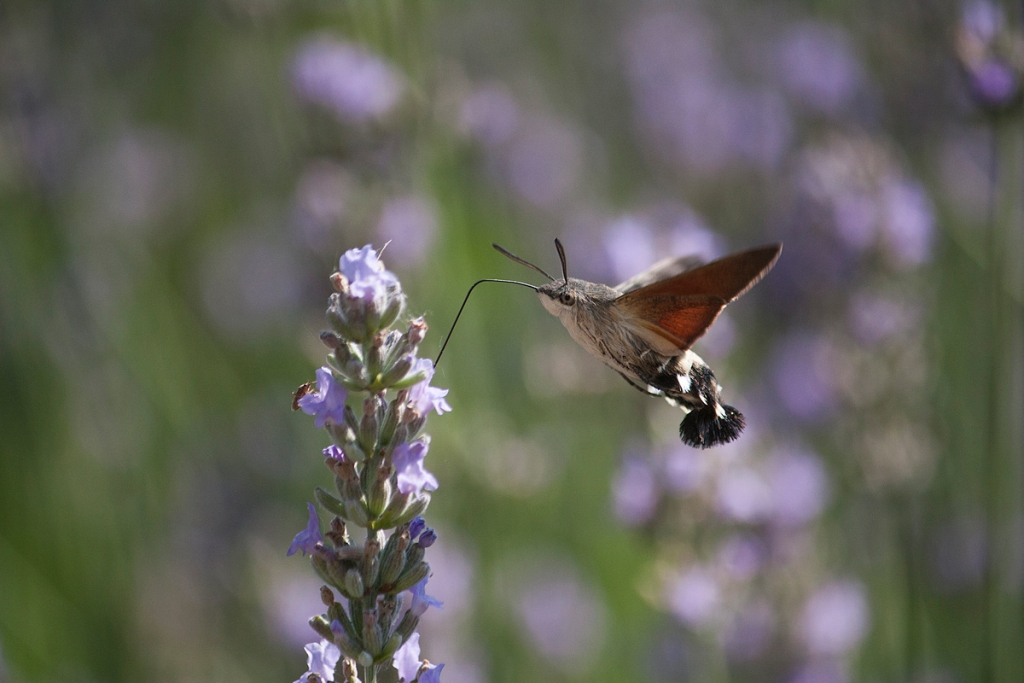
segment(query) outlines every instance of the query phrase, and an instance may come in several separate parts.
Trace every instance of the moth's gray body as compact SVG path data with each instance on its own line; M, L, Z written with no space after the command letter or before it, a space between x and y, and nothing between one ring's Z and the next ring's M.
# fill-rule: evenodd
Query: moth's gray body
M618 372L637 388L650 394L663 396L671 403L687 410L707 406L719 413L720 389L710 369L697 354L690 350L674 348L627 316L616 306L615 301L623 294L642 285L631 281L614 288L569 277L568 281L554 281L539 288L538 295L545 309L560 320L574 340L590 353ZM572 297L573 304L563 303L563 297Z

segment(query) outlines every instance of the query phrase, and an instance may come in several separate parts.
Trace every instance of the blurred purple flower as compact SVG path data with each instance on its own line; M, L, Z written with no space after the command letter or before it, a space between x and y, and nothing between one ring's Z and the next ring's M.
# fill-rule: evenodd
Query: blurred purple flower
M324 366L316 370L316 391L305 395L298 399L298 405L304 413L315 416L315 428L323 428L328 421L334 424L343 424L345 403L347 397L347 393L343 385L335 380L329 367Z
M439 415L453 410L444 398L450 390L429 386L434 374L433 362L429 359L421 358L416 361L410 371L411 374L420 373L425 374L425 379L411 387L409 391L408 400L417 414L426 415L432 408Z
M437 230L437 216L433 204L425 198L417 196L407 196L390 199L383 207L377 228L377 237L388 244L388 257L396 264L407 267L420 265L427 256Z
M751 523L762 520L770 511L772 502L771 490L760 475L746 467L737 467L726 471L719 477L716 504L718 511L727 518L738 522Z
M362 47L326 36L317 36L301 46L293 63L292 76L297 93L304 99L328 107L343 121L360 123L385 114L397 104L403 93L404 83L402 76L396 69Z
M854 189L850 189L837 194L832 200L832 211L836 232L847 246L858 252L864 252L875 243L878 233L879 209L874 197L865 192Z
M708 228L704 222L689 207L682 207L680 211L674 213L670 220L669 237L669 254L678 256L691 255L699 257L706 261L711 261L725 254L726 248L725 242L719 234Z
M863 586L858 582L850 580L839 580L824 585L812 595L803 608L798 626L801 639L808 651L814 655L843 655L857 646L866 634L869 627L870 612Z
M664 477L666 486L673 491L683 493L689 493L695 491L703 481L706 468L705 462L697 451L690 447L677 446L668 451L665 456L664 469Z
M287 556L291 556L297 552L302 550L303 555L311 554L318 543L323 542L319 527L319 521L315 506L311 503L307 503L309 517L307 527L295 536L287 552Z
M520 572L516 579L520 584L513 603L525 628L525 632L533 646L544 657L566 671L580 672L598 652L605 635L605 608L599 597L577 577L573 568L554 561L548 561L526 573Z
M347 278L349 285L349 292L354 296L366 301L375 300L380 301L386 294L388 289L398 286L399 282L397 277L386 269L371 245L367 245L361 249L350 249L343 254L339 261L339 272Z
M702 568L694 568L685 574L677 578L668 588L667 600L670 611L681 621L688 626L695 627L706 625L717 615L721 599L720 588L713 575Z
M428 447L426 442L419 440L411 443L403 443L396 447L392 456L392 462L397 473L396 480L398 490L404 494L414 494L419 497L424 489L431 491L438 489L438 483L434 475L424 468L423 463Z
M421 664L419 639L421 635L417 632L413 632L397 651L393 654L393 663L398 673L399 679L405 683L410 683L416 678Z
M656 479L648 457L638 456L627 456L622 462L613 482L613 493L616 515L624 524L634 526L643 524L651 518L658 501L658 488Z
M799 450L781 450L773 454L769 463L769 483L772 493L772 517L776 523L786 526L794 526L807 523L817 517L824 508L830 496L828 479L820 459L814 454Z
M856 95L864 79L863 69L846 33L840 28L808 22L793 26L785 35L778 49L778 62L779 76L789 91L807 104L825 113L838 114Z
M961 16L961 22L964 28L983 41L991 41L1003 28L1005 24L1005 15L1001 6L987 0L977 0L964 5Z
M760 656L769 644L775 627L776 620L774 612L768 603L758 601L744 607L736 616L724 634L724 645L729 658L735 661L750 661Z
M626 281L657 261L652 229L649 224L633 216L625 215L614 221L606 230L604 242L608 260L614 275L618 282Z
M426 594L426 587L429 577L425 577L410 589L411 595L411 600L409 608L409 612L415 616L420 617L431 607L439 609L443 606L442 602Z
M819 420L832 412L838 403L833 375L835 351L827 336L804 333L796 333L785 339L775 351L774 386L783 406L794 416L809 421Z
M855 292L851 297L848 315L848 323L854 336L864 344L873 345L905 333L914 328L920 319L920 311L909 302L896 300L861 292Z
M793 136L793 124L785 99L775 91L764 89L743 89L735 93L735 136L734 144L738 155L756 167L771 169L778 167L789 147Z
M506 169L508 181L513 191L525 201L539 208L551 208L565 200L577 186L582 165L583 148L576 132L565 124L546 118L536 117L524 123L506 151Z
M736 580L747 581L753 578L761 568L765 558L765 549L763 544L754 537L746 535L738 535L730 538L720 547L718 554L718 563L724 572Z
M997 107L1009 104L1018 94L1020 89L1019 77L1013 67L1002 61L995 59L989 59L969 69L967 75L970 87L976 98L985 105Z
M518 129L520 118L519 108L513 97L500 85L488 85L474 90L463 102L460 113L460 127L468 135L486 146L497 147L510 141Z
M896 180L886 184L882 197L887 243L897 264L903 266L910 267L922 265L930 258L935 222L933 205L924 188L918 183L907 180Z

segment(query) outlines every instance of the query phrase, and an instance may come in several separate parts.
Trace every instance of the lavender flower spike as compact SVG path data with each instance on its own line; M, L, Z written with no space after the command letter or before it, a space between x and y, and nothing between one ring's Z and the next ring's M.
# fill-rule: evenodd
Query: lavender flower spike
M329 421L335 424L342 424L344 420L344 410L347 393L344 387L334 379L331 369L325 366L316 371L317 391L307 394L298 399L298 406L304 412L315 417L315 427L321 429Z
M306 528L297 534L291 544L286 556L290 556L301 550L303 554L312 553L316 545L323 542L319 527L319 521L315 506L311 503L307 503L309 515L309 520Z

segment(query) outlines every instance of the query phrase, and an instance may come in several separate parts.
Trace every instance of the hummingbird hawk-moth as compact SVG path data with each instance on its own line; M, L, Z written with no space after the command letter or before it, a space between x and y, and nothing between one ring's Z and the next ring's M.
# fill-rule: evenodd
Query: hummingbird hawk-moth
M711 369L690 347L707 331L726 305L746 292L772 269L782 250L782 244L768 245L729 255L706 264L693 257L667 258L615 287L568 277L565 252L560 240L555 240L563 275L560 280L501 247L493 245L503 255L544 275L550 282L538 287L514 280L479 280L472 288L484 281L495 281L528 286L536 291L544 308L560 320L574 340L641 391L662 397L687 412L679 427L682 442L700 449L736 440L746 423L740 411L721 402L721 389Z

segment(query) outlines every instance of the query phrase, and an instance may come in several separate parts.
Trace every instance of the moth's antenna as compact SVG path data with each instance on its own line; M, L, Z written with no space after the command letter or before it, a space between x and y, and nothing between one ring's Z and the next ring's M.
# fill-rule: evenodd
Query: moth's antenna
M542 274L551 281L555 279L546 272L537 266L513 254L501 246L496 244L491 244L494 248L505 256L516 262L531 268Z
M483 279L476 282L470 287L462 304L443 343L439 353L433 364L435 370L451 337L455 327L464 309L473 290L480 284L486 282L492 282L514 284L530 288L536 291L538 288L527 283L516 281L500 279Z
M566 262L566 257L565 253L564 248L559 239L555 238L554 242L559 255L561 264L564 281L567 285L568 281Z

